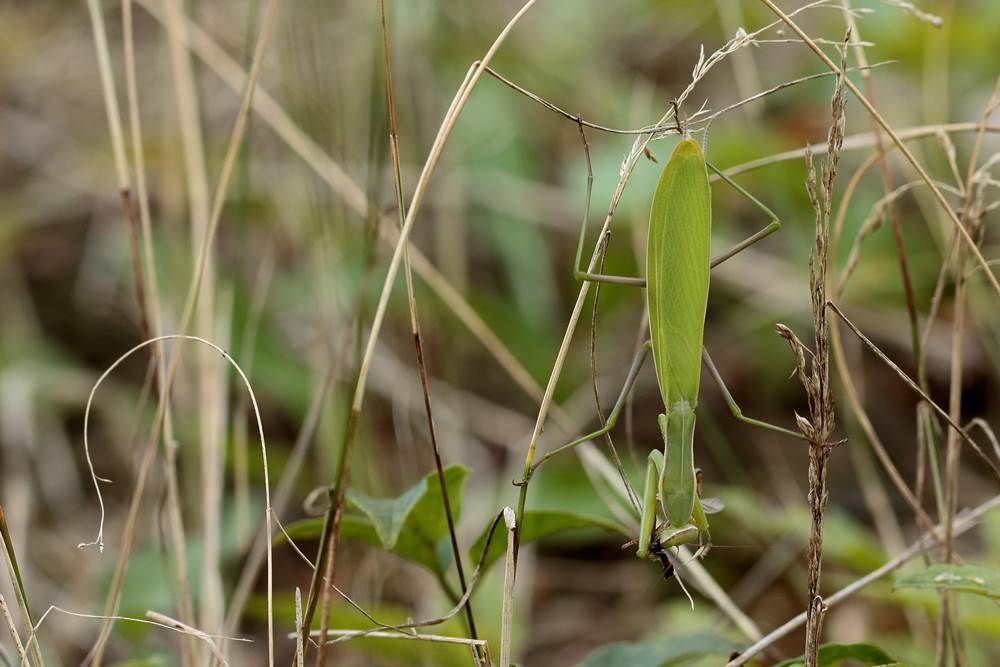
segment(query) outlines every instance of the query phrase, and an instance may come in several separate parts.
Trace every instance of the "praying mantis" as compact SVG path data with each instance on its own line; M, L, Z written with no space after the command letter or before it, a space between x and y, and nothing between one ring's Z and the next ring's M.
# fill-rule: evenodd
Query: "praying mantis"
M527 478L545 461L560 452L609 433L614 428L640 370L651 351L664 410L657 418L664 448L652 450L648 456L641 502L637 554L640 558L660 558L666 578L674 571L667 555L669 548L698 543L697 557L703 556L712 545L707 514L715 508L701 498L699 473L694 466L694 436L702 362L717 383L732 414L740 421L800 439L803 434L743 415L703 344L710 269L778 230L782 224L776 215L765 205L705 159L702 148L679 127L680 139L662 173L652 200L647 241L646 278L591 273L579 270L586 229L586 215L582 224L574 268L577 280L645 287L649 318L649 338L641 347L626 376L624 387L602 428L549 451L528 472ZM709 258L712 216L709 169L759 208L770 220L762 229L714 259ZM667 520L658 523L659 513Z

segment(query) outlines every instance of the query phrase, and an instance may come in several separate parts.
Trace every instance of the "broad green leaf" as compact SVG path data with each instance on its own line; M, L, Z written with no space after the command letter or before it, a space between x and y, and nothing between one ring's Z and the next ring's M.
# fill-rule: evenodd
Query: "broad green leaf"
M657 377L664 404L668 409L682 400L692 407L697 405L701 371L701 354L709 286L711 218L711 192L704 159L698 143L688 139L678 144L660 178L651 206L648 235L646 277L650 332Z
M397 498L389 499L377 498L349 489L347 496L348 502L367 516L373 525L383 547L390 550L395 546L400 532L406 519L420 498L426 494L428 481L424 478Z
M342 519L341 535L346 539L362 542L388 550L405 559L418 563L434 573L446 573L451 566L452 557L440 485L436 472L431 472L415 485L396 498L388 499L375 498L352 491L348 491L348 511ZM449 465L444 470L445 482L455 522L460 517L462 491L468 469L460 465ZM323 518L299 520L286 527L290 537L295 540L316 539L322 533Z
M443 573L448 571L452 564L452 555L448 532L447 518L444 511L440 485L435 471L425 477L428 490L418 501L406 522L394 552L403 557L421 564L433 571ZM453 520L457 522L461 514L464 482L469 470L462 465L454 464L444 468L445 482L453 515Z
M621 528L615 523L603 518L587 516L570 512L541 510L543 511L526 511L522 521L520 543L524 544L568 531L592 528L598 528L606 531L621 532ZM483 566L484 570L497 560L505 555L507 534L501 522L495 531ZM469 551L469 563L473 566L478 563L487 539L491 521Z
M842 644L836 643L829 643L821 646L818 653L818 661L819 667L836 667L846 660L851 660L869 666L878 666L898 664L895 660L879 647L865 643ZM797 667L804 664L804 658L800 656L780 663L777 667Z
M616 667L624 665L631 667L662 667L686 664L706 656L718 655L727 656L733 652L740 650L743 646L730 640L708 634L695 634L662 640L652 640L632 642L620 642L607 645L596 650L586 657L582 663L583 667Z
M160 655L150 656L151 657L122 662L118 662L108 665L108 667L165 667L170 664L169 660L165 657Z
M322 531L323 520L320 518L309 518L294 521L286 525L284 532L293 540L297 542L318 539ZM274 536L274 545L282 544L285 540L284 534Z
M895 581L894 588L924 588L946 589L977 594L994 599L1000 599L1000 572L982 567L967 565L937 564L930 566L922 572L901 577Z

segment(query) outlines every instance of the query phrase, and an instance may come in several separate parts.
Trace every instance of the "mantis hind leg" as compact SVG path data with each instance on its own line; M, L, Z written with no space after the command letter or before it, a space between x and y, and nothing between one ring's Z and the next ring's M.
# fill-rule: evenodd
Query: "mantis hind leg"
M710 374L718 385L731 412L738 420L748 424L800 439L805 439L801 433L773 424L760 420L745 416L740 407L732 396L707 350L703 348L702 352L703 360Z

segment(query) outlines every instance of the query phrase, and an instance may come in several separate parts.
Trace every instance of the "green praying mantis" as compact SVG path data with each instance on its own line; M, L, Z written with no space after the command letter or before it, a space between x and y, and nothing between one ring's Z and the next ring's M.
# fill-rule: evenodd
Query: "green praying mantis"
M775 213L705 159L701 146L677 127L682 137L662 172L652 202L649 221L645 279L584 272L579 270L586 230L586 216L582 224L575 262L575 276L579 280L645 287L649 322L649 335L629 369L623 388L603 427L546 453L531 469L528 474L557 453L602 436L613 429L645 359L651 351L664 410L659 416L659 425L664 450L654 449L648 456L642 500L637 555L641 558L660 558L666 578L674 571L666 551L677 546L698 543L696 558L703 556L712 545L707 514L722 508L701 497L699 472L694 466L694 436L702 362L720 388L731 412L740 421L801 439L800 433L743 415L703 344L710 269L778 230L782 224ZM714 259L709 258L712 216L709 169L765 213L770 221L767 226ZM657 521L661 513L666 521Z

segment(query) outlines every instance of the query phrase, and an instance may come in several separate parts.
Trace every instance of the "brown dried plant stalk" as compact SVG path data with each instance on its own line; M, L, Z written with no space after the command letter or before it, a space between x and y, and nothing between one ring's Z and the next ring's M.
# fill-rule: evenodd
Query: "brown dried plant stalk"
M832 447L837 444L832 439L835 426L834 403L830 386L829 361L830 357L829 328L826 306L828 254L833 187L844 136L846 98L844 88L847 44L852 33L848 29L841 55L841 67L831 105L832 122L828 135L827 155L823 162L819 191L811 151L806 150L807 188L815 213L815 244L809 258L810 292L814 325L814 349L811 353L787 326L778 324L778 333L789 342L795 356L797 373L808 397L809 418L796 415L797 426L809 442L808 497L811 516L811 529L808 547L808 598L805 647L805 666L816 667L823 617L827 609L819 592L822 560L823 523L828 501L827 470ZM811 359L807 365L807 351Z

